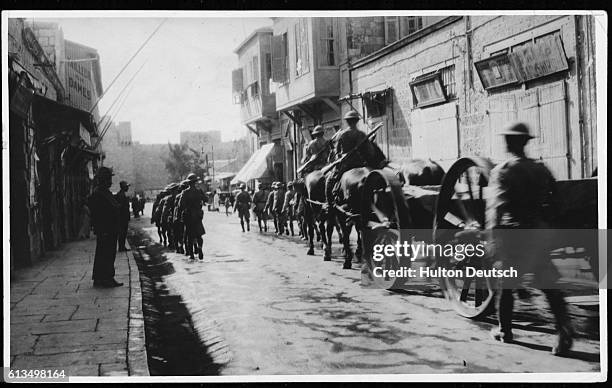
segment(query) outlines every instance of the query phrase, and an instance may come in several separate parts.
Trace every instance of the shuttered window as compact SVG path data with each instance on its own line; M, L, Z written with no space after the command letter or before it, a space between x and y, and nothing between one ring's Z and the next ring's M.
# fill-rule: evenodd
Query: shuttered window
M287 34L285 33L281 35L272 36L272 78L273 82L281 83L285 83L288 79L287 64L288 66L287 55Z
M295 27L295 39L296 61L295 68L296 72L296 76L300 76L309 72L310 63L309 59L308 32L308 20L305 18L300 18Z

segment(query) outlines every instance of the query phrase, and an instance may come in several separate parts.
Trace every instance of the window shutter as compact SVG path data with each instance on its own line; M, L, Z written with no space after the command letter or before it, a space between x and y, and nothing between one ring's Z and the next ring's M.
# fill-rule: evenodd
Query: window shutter
M301 39L302 39L301 43L302 47L301 46L302 62L302 73L306 73L309 72L309 50L308 25L308 21L305 17L301 21Z
M285 52L284 35L276 35L278 36L273 36L271 41L272 45L272 78L273 82L281 83L285 81L285 70L286 66L285 61Z
M233 93L239 93L242 91L243 87L243 70L244 69L240 68L232 71L232 89Z

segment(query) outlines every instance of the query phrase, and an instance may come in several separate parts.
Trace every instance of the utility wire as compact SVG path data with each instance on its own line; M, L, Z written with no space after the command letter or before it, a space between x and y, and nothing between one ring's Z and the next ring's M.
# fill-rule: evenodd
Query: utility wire
M104 128L102 135L100 139L104 136L112 124L114 119L125 103L129 95L133 89L134 87L132 86L125 95L121 102L115 111L110 117Z
M99 96L95 103L89 111L90 115L97 106L99 102L104 96L127 67L158 31L161 27L168 19L163 19L161 23L157 27L149 36L132 56L110 83L103 92L101 96Z

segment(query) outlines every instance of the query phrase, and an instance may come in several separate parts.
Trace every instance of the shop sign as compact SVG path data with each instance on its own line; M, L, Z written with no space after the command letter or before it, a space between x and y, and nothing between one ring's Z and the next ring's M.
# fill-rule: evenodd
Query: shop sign
M486 90L503 86L517 83L519 80L508 56L506 53L502 53L477 62L474 64L482 84Z
M527 81L539 78L562 71L568 70L568 63L562 45L561 39L557 34L540 40L535 43L526 45L515 49L509 54L509 58L517 74L523 81Z

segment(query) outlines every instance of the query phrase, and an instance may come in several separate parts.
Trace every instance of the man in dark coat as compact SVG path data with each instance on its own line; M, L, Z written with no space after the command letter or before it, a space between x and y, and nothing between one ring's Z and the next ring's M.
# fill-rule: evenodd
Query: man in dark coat
M185 251L194 260L194 247L198 252L199 259L203 261L203 252L202 250L203 240L202 236L206 233L202 222L203 218L203 205L207 203L208 199L204 193L195 186L199 179L194 173L190 173L187 178L188 184L188 188L183 191L178 203L179 213L182 215L188 242Z
M173 220L174 210L176 203L176 196L178 193L179 183L173 183L168 186L168 195L165 199L161 215L162 224L162 228L164 229L168 239L168 248L172 249L176 249L176 243L174 233L174 227Z
M120 205L119 231L118 232L118 251L121 252L129 250L125 245L127 234L128 226L130 218L130 200L126 194L129 189L129 184L125 181L120 181L120 189L115 195L115 199Z
M492 331L493 338L499 341L513 342L512 330L513 290L521 287L522 274L533 273L534 284L541 289L546 296L555 319L558 336L551 352L556 355L564 355L571 348L573 331L571 327L565 302L559 286L555 284L560 276L551 260L546 242L550 239L547 233L551 228L554 215L555 191L555 181L551 173L545 165L526 157L524 150L526 144L532 137L526 124L518 123L512 125L500 134L505 136L507 149L511 156L509 160L496 166L492 171L489 183L491 199L487 201L486 217L487 229L491 229L495 240L495 268L502 269L514 268L519 276L515 278L498 278L498 291L496 295L499 328Z
M265 208L269 192L267 188L267 184L261 183L258 189L255 193L253 197L253 211L256 215L260 233L261 232L267 232L267 213L265 210Z
M94 286L103 287L115 287L124 285L114 279L115 274L114 263L116 254L120 212L120 205L115 198L109 189L112 185L112 180L113 172L108 168L104 167L100 167L96 175L97 186L89 199L89 207L91 211L92 224L97 238L92 278L94 282Z
M293 222L295 219L295 202L296 194L294 190L293 182L289 182L287 185L287 191L286 191L283 205L282 212L284 218L289 227L286 231L287 236L291 231L291 236L295 236Z
M240 187L241 191L236 197L234 208L234 212L238 210L242 231L245 232L245 220L246 222L246 230L250 232L250 214L249 214L252 201L251 195L246 191L246 185L241 183Z
M185 229L183 217L182 210L179 205L182 197L183 192L189 187L189 180L185 180L181 182L179 188L179 192L175 199L176 204L174 208L173 219L173 227L177 253L185 253L184 246L183 246L185 234Z
M279 228L277 223L277 219L274 214L274 193L278 190L278 186L279 182L274 181L271 186L271 190L268 194L268 195L264 209L264 213L265 212L273 217L272 218L275 230L275 234L279 234L278 233Z
M285 218L283 212L283 208L285 196L286 191L282 182L277 183L277 189L274 193L273 202L273 212L275 219L275 221L278 226L278 230L277 235L283 235L285 230Z

